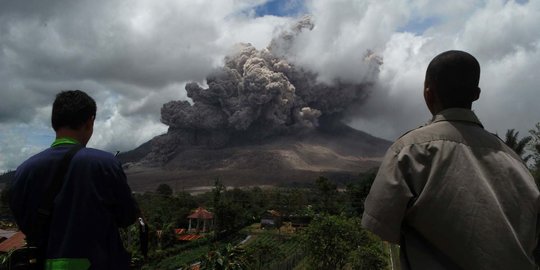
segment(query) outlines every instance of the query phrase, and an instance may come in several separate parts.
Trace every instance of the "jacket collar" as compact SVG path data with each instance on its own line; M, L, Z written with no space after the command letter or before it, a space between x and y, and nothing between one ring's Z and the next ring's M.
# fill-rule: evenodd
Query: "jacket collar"
M454 121L467 122L475 124L483 128L483 126L480 121L472 110L460 108L450 108L442 111L437 114L432 118L431 123L434 123L444 121Z

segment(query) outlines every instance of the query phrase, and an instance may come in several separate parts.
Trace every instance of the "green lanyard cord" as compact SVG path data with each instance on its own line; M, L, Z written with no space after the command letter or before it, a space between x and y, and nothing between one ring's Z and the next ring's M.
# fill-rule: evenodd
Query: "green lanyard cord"
M72 138L66 137L62 137L64 138L58 138L52 143L51 147L55 147L60 145L71 144L69 145L78 144L80 143L76 140Z

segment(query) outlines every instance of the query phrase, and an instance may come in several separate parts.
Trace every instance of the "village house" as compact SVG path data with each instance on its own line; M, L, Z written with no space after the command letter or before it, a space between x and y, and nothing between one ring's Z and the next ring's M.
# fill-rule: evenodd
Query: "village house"
M272 210L266 210L261 216L261 218L260 225L262 229L271 228L280 228L282 224L282 216L278 211Z

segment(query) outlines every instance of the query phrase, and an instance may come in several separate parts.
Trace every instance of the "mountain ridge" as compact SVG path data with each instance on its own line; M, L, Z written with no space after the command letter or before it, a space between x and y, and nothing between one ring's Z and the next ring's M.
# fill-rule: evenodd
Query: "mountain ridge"
M165 183L177 188L188 189L204 186L211 186L215 178L219 177L224 184L230 186L285 185L295 182L300 183L311 182L319 176L345 180L355 178L361 173L378 166L386 150L392 143L340 123L317 128L298 134L291 134L233 144L219 148L183 145L178 146L175 153L160 165L146 161L156 146L152 143L158 136L133 150L121 154L117 157L123 164L131 188L138 192L154 190L160 184Z

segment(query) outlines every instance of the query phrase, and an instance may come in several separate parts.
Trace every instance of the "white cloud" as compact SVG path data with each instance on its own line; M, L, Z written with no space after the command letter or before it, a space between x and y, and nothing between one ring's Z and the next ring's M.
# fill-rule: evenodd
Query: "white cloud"
M94 128L94 133L87 146L112 152L119 151L126 151L131 150L135 147L147 141L155 136L165 133L168 127L162 124L158 120L153 117L145 116L147 117L138 116L128 118L120 114L116 106L111 106L112 114L108 115L107 119L100 121L96 121Z
M512 1L505 2L492 0L487 2L485 6L475 12L466 22L463 26L463 31L458 33L457 38L456 45L462 47L466 48L482 61L496 61L512 53L521 48L528 50L534 50L535 44L540 40L540 1L530 1L526 4L522 5Z
M352 125L389 139L394 139L407 130L416 127L430 117L422 98L423 79L427 65L432 58L443 51L454 49L469 51L479 59L482 70L480 85L483 91L480 100L472 105L488 130L502 134L508 129L515 128L520 131L522 136L539 121L540 109L540 95L537 87L539 80L534 71L540 68L539 48L540 40L540 1L530 1L524 4L519 4L513 1L488 1L481 5L477 3L466 4L458 0L454 6L449 6L448 10L436 9L441 21L420 35L409 33L393 33L386 43L383 53L384 62L380 75L380 85L366 106L361 108L362 116L352 121ZM427 14L436 1L425 1L415 7L420 14ZM459 6L463 8L462 13L457 11ZM465 19L456 20L464 15Z
M300 65L306 66L319 73L322 80L328 81L337 77L350 81L362 81L363 76L369 69L364 60L368 49L380 53L384 45L397 27L405 22L407 18L406 7L403 1L396 0L388 1L358 1L352 0L320 1L312 1L308 7L310 13L312 13L315 26L312 31L304 31L298 38L294 46L296 55L294 62Z
M390 38L381 54L384 58L379 77L379 83L372 91L371 97L365 105L356 108L356 118L352 119L351 125L381 137L389 139L394 139L402 133L418 126L429 119L430 115L424 104L422 96L424 75L430 56L424 52L426 47L430 47L433 40L409 33L396 33Z
M207 73L220 64L232 45L238 42L250 42L260 49L264 47L279 30L295 19L275 16L256 17L252 9L264 0L138 1L113 0L79 1L5 1L0 12L0 141L0 169L13 168L23 159L48 144L24 133L34 130L49 131L50 106L55 94L62 89L83 89L96 99L99 107L95 133L89 145L109 150L127 150L167 130L159 121L161 104L172 99L185 99L184 85L189 81L203 82ZM540 67L540 1L467 0L444 2L433 0L406 1L306 0L306 10L312 14L316 27L310 32L304 32L295 43L295 62L318 71L324 79L339 77L348 80L361 80L366 68L363 58L367 49L371 49L383 57L379 81L367 103L354 109L356 117L351 120L352 125L384 138L394 139L407 130L418 126L430 117L422 98L423 76L428 63L438 53L451 49L467 50L477 57L482 67L481 84L482 96L474 107L487 129L503 134L508 128L517 128L522 136L540 119L539 80L536 74ZM432 23L416 31L407 27L423 21Z
M518 48L515 52L505 55L502 59L493 60L484 66L481 82L482 94L477 106L479 115L484 121L486 126L491 128L492 131L504 135L507 129L514 128L520 131L521 136L526 135L528 130L533 128L535 123L540 122L540 108L539 110L540 99L539 78L535 75L540 68L540 42L537 42L534 48L527 50L523 48Z
M43 136L43 134L39 134L44 131L42 129L36 132L36 128L23 124L19 124L15 125L7 125L0 127L0 173L9 170L15 169L19 164L30 156L39 152L45 148L43 145L38 145L30 143L32 136L35 142L37 136Z

